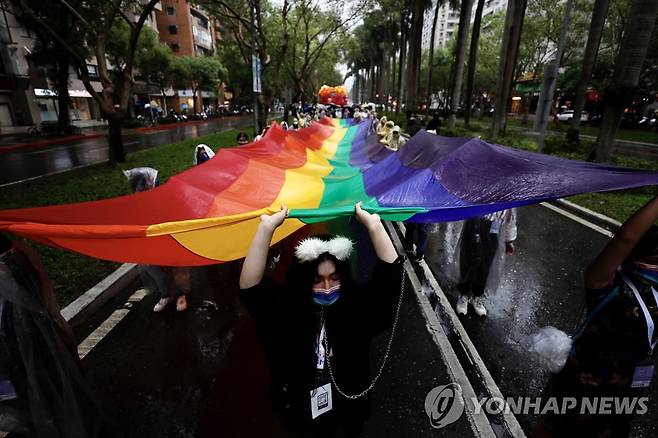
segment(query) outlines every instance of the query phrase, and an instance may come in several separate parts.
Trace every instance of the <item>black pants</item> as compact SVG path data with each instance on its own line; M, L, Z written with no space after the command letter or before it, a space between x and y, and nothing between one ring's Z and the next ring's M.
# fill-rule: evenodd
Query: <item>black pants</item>
M498 247L498 235L490 233L491 226L492 222L484 218L474 218L465 221L462 237L460 256L460 281L457 287L462 294L471 294L475 296L481 296L484 294L487 278Z

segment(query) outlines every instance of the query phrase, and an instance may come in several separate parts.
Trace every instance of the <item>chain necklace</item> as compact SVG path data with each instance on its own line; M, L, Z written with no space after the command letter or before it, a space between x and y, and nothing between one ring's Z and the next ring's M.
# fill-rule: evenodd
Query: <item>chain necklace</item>
M346 394L338 385L334 376L329 354L328 337L326 331L324 338L325 358L328 368L331 380L337 391L345 398L355 400L364 396L372 390L380 377L389 356L397 325L405 289L405 271L403 266L402 272L400 294L397 306L395 317L393 322L391 335L388 341L385 353L377 373L368 387L360 393L354 394ZM322 313L322 318L324 321L324 313Z

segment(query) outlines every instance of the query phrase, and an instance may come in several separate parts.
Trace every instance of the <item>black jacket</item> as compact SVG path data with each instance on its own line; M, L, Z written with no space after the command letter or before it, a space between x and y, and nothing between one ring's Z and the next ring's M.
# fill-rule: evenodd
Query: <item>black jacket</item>
M330 381L326 364L324 373L316 370L317 357L315 352L316 340L320 325L320 307L313 303L310 291L287 290L266 277L259 285L240 291L240 299L255 321L259 338L268 358L272 374L272 394L274 407L282 413L286 422L298 425L310 422L310 391ZM387 263L379 260L370 281L341 291L341 297L332 305L325 308L326 334L332 352L331 363L337 383L345 393L352 394L363 391L370 384L370 370L369 349L371 340L392 325L401 288L403 259L399 257L394 263ZM368 399L364 398L354 401L341 397L332 385L334 409L332 415L342 424L362 425L368 413Z

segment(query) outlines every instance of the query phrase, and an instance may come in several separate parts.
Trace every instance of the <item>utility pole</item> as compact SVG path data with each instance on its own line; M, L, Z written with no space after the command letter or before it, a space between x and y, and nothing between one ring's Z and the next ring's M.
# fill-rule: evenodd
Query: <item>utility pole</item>
M251 48L252 56L253 98L254 133L254 137L260 134L258 115L258 94L262 92L260 72L261 69L260 62L256 48L256 30L257 26L256 17L256 2L259 0L250 0L250 11L252 26L252 41Z

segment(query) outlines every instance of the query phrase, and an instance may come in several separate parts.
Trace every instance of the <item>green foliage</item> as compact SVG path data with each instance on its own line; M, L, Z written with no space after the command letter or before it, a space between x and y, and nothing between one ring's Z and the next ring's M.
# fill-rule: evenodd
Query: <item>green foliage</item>
M0 209L19 208L71 203L104 199L127 194L131 191L121 170L144 166L152 167L159 170L158 179L162 184L170 177L192 167L192 157L195 146L200 143L206 143L214 150L235 145L237 130L233 129L219 133L213 134L134 153L129 155L126 163L117 168L101 164L82 168L32 181L28 184L20 184L3 188L0 200ZM34 244L44 262L46 270L53 284L58 303L63 307L117 268L119 264L96 259L50 247Z
M226 79L228 75L227 71L219 59L215 57L203 56L197 57L183 56L176 58L175 65L179 79L188 82L193 82L197 85L194 88L195 91L199 89L211 89L218 86L219 82Z
M156 84L163 90L173 85L176 75L176 71L173 67L175 62L173 53L167 44L159 43L150 48L150 50L138 50L136 54L135 65L140 72L142 77L148 82Z
M117 20L110 30L106 50L108 59L113 67L115 78L125 69L129 54L129 40L131 31L129 25L123 20ZM152 29L148 27L144 27L140 32L135 50L135 67L144 67L148 61L153 60L156 52L161 54L165 50L160 48L161 44L159 43L157 33Z
M251 58L245 59L240 50L239 45L235 42L227 42L218 48L217 57L224 66L231 66L227 70L228 75L226 81L228 85L228 89L233 92L234 98L239 100L244 99L246 103L251 102L252 96L252 84L251 65L247 62L251 62Z

